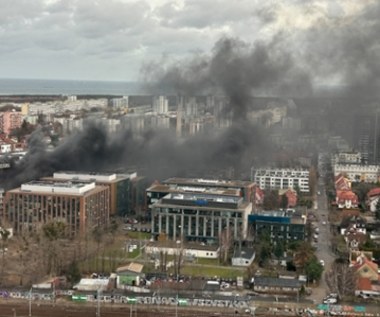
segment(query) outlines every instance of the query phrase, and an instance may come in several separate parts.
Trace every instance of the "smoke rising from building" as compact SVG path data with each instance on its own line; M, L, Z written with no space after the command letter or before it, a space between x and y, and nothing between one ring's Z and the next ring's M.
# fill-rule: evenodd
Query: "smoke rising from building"
M51 174L58 170L111 170L116 167L137 166L145 171L148 177L160 179L164 177L186 175L190 173L204 176L215 170L221 170L233 167L238 171L248 170L251 165L269 161L275 150L262 128L253 124L248 118L249 111L257 109L253 96L311 97L315 90L315 84L336 84L340 87L335 95L346 100L337 109L331 100L331 112L323 114L334 124L346 120L340 117L343 112L350 123L362 100L378 100L380 80L380 39L378 35L380 30L380 2L374 1L355 16L333 19L322 19L312 28L305 30L295 30L291 36L284 31L267 40L248 43L238 39L225 37L219 40L209 54L197 54L186 60L174 61L166 59L145 64L141 72L150 89L148 93L168 92L180 96L189 96L209 94L222 94L228 98L224 114L232 116L232 126L226 130L209 132L178 140L174 134L167 131L148 131L138 136L129 131L122 131L114 135L107 134L104 128L90 124L83 131L71 136L52 152L45 151L40 131L35 131L30 140L30 152L17 167L3 176L7 188L16 186L24 181ZM263 10L259 13L269 25L277 20L276 11L271 8L270 12ZM349 123L341 125L352 129Z

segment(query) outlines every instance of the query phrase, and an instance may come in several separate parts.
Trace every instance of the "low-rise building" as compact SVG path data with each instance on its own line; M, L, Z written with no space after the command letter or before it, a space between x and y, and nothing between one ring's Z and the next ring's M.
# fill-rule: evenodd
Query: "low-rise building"
M346 190L342 191L338 190L336 193L336 204L339 209L351 209L358 208L359 202L358 196L353 192L349 190Z
M250 266L253 262L255 258L255 252L253 248L240 248L240 247L235 249L234 253L231 260L233 266L246 266L246 267Z

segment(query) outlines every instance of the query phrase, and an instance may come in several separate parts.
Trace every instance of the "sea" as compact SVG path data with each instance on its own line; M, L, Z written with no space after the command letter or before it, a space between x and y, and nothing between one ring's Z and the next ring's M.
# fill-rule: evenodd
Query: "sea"
M10 79L0 78L0 95L79 95L112 95L119 96L144 94L144 89L142 84L137 82L100 81L68 80L29 79Z

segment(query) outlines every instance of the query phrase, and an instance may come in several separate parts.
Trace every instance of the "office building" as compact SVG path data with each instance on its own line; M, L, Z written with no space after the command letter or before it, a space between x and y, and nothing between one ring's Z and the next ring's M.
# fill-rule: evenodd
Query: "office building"
M6 222L11 224L16 234L25 234L33 232L39 232L45 224L57 221L65 222L68 236L90 232L98 227L102 228L107 226L109 222L109 188L106 186L96 185L95 182L58 182L43 180L41 181L32 181L26 184L22 184L20 188L13 189L7 192L5 198L5 209L3 218Z
M277 243L281 242L286 243L293 241L304 241L306 237L306 216L301 214L295 213L292 209L287 211L268 211L252 214L248 216L249 230L256 242L263 236L269 235L272 243Z
M128 215L131 209L129 195L130 197L130 190L131 180L135 178L138 175L136 173L128 174L104 173L75 172L74 172L75 171L63 171L54 173L53 178L54 181L92 181L99 185L103 185L109 188L110 215L124 216Z
M243 197L235 196L225 196L216 194L204 193L169 193L151 205L152 221L152 233L156 238L161 234L165 234L167 238L173 240L196 241L204 242L210 244L218 243L221 232L229 232L234 240L245 239L247 234L247 217L252 211L252 203L244 201Z

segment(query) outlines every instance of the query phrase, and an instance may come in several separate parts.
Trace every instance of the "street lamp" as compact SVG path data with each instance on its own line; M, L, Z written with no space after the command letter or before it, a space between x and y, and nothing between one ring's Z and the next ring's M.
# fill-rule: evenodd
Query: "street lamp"
M13 308L12 307L13 317L16 317L17 316L16 311L16 310L17 309Z

